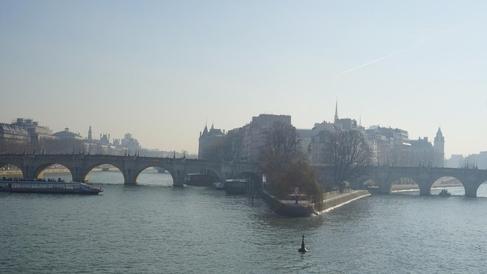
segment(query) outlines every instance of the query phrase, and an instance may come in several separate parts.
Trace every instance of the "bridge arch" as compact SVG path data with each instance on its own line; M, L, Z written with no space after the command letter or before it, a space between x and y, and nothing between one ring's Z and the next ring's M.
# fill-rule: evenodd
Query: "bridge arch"
M179 172L175 170L158 165L149 165L138 169L134 174L134 175L130 182L131 184L142 185L153 185L170 186L174 185L175 176L185 177L180 170Z
M419 192L419 194L423 194L421 192L421 186L419 182L415 178L407 176L403 176L405 177L398 177L391 179L390 186L390 192L402 193L405 192Z
M483 180L480 181L482 181L478 186L475 191L475 197L487 197L487 178Z
M209 176L216 181L224 182L225 178L216 170L211 168L206 168L200 172L203 174Z
M240 179L247 179L249 182L249 193L253 193L258 192L262 189L262 176L257 173L253 171L242 171L237 174L237 178Z
M430 193L435 194L439 193L440 189L445 188L450 188L454 187L461 188L461 190L456 189L452 190L458 195L465 195L466 191L466 188L464 182L460 179L454 176L450 176L449 175L445 176L437 176L432 178L434 178L431 183L429 187L430 191Z
M125 177L123 171L122 172L123 169L116 164L110 163L97 163L89 166L81 175L82 181L85 182L108 183L123 184L125 183ZM113 181L107 181L107 179L101 178L99 178L103 176L98 176L93 179L95 169L99 168L103 169L105 167L111 169L112 176L108 179ZM112 170L115 169L116 171Z
M34 172L34 179L45 179L49 178L54 179L62 178L66 181L75 181L74 173L75 175L75 173L73 168L63 164L57 163L45 163L38 166L37 167ZM52 174L56 174L56 176L51 176L53 175L46 174L46 172L50 167L54 167L58 170ZM69 171L66 174L65 171Z
M237 173L237 177L240 178L251 178L257 180L261 180L262 178L262 176L256 172L254 171L241 171Z
M15 163L0 163L0 169L3 168L9 168L7 169L13 172L20 172L20 178L24 178L24 172L21 167L21 166ZM5 176L0 176L3 177L13 177L9 175Z
M391 191L391 184L385 183L374 178L370 177L368 178L362 178L358 180L354 183L353 184L356 188L360 189L362 188L372 190L370 189L375 189L377 193L385 194L389 194ZM325 185L321 187L325 187L328 191L334 190L330 187L331 186Z

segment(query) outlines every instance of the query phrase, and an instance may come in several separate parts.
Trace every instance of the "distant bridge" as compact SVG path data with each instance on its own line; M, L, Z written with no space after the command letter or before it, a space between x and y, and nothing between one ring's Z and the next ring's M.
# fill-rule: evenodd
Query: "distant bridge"
M185 176L190 173L210 174L222 180L229 178L251 178L258 180L263 177L256 163L236 162L224 162L178 158L169 158L103 155L69 154L2 154L0 158L0 167L10 164L19 168L25 179L37 179L45 169L54 164L59 164L65 167L70 171L73 181L86 181L88 173L98 166L107 164L112 165L119 169L123 176L125 185L136 185L137 178L142 171L150 167L160 168L168 171L171 175L175 186L183 186ZM352 184L359 185L371 180L378 186L381 193L387 194L391 192L392 184L402 178L412 179L418 186L421 195L430 195L432 185L438 180L445 177L452 177L458 179L462 184L465 190L465 197L476 197L478 188L483 182L487 182L487 170L425 167L369 167L362 177L353 180ZM331 166L314 165L313 167L317 173L319 181L324 182L332 180L332 170Z
M137 178L142 171L150 167L160 168L168 171L172 175L174 186L183 186L185 176L189 173L196 173L209 174L217 177L221 179L236 177L261 177L255 165L246 163L228 162L218 162L202 160L179 158L164 158L132 156L97 155L75 154L39 154L29 155L17 154L5 154L0 156L0 167L7 165L12 165L18 167L22 172L23 178L28 179L37 179L45 169L52 165L57 164L64 166L70 171L73 181L82 182L86 181L88 175L94 168L108 164L118 168L123 175L125 185L133 185L137 183Z
M381 166L377 167L368 167L362 176L353 180L352 184L357 185L362 185L370 180L379 187L379 192L383 194L387 194L391 193L393 183L403 179L410 179L416 183L419 189L421 195L431 195L431 188L435 182L445 177L453 177L462 183L465 191L465 196L470 197L477 197L477 190L482 183L487 182L487 170L476 169L458 168L421 167L394 167ZM323 181L331 180L332 168L328 166L314 166L319 178Z

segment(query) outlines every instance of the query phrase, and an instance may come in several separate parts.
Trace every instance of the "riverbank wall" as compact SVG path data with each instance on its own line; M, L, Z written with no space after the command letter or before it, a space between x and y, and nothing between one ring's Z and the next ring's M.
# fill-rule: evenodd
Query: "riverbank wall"
M367 190L354 190L344 193L323 193L323 206L322 210L316 213L319 215L333 210L347 204L360 199L367 197L371 195Z
M310 201L302 200L296 203L295 200L284 200L278 199L265 191L262 194L263 201L278 215L290 217L308 217L314 215L320 215L340 207L357 200L367 197L371 195L367 190L351 190L343 193L337 192L329 192L323 193L323 202L320 210L317 210Z

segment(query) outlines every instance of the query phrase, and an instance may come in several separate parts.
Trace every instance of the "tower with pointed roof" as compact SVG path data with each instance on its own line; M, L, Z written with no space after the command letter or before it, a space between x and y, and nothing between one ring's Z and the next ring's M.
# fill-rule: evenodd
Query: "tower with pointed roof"
M220 129L215 128L213 123L209 131L207 125L205 125L203 132L200 132L198 152L198 159L214 160L218 160L217 152L222 143L223 138L225 137L225 133Z
M444 165L444 157L445 157L444 153L445 139L441 130L441 128L438 128L436 135L434 139L434 152L435 166L439 167L443 167Z
M203 136L207 135L208 133L208 129L206 124L202 133L200 133L200 137Z
M335 113L334 120L335 124L339 119L338 114L338 102L336 102Z
M88 141L92 141L93 140L92 137L92 128L93 127L89 126L88 135Z

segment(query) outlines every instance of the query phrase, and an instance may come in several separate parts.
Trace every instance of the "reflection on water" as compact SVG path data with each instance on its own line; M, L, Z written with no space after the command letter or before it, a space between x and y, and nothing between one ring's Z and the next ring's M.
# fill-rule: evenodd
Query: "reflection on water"
M137 185L173 186L173 183L171 175L167 173L160 173L154 169L146 169L138 176L137 181ZM123 184L124 182L123 174L119 171L115 170L103 171L95 170L90 172L87 176L87 182L95 184ZM60 178L68 182L72 182L72 178L70 173L47 173L43 176L46 178L58 180L56 179Z
M168 186L172 186L173 184L172 176L168 173L159 173L157 170L153 169L146 169L138 176L137 180L137 184L142 185L155 185Z

